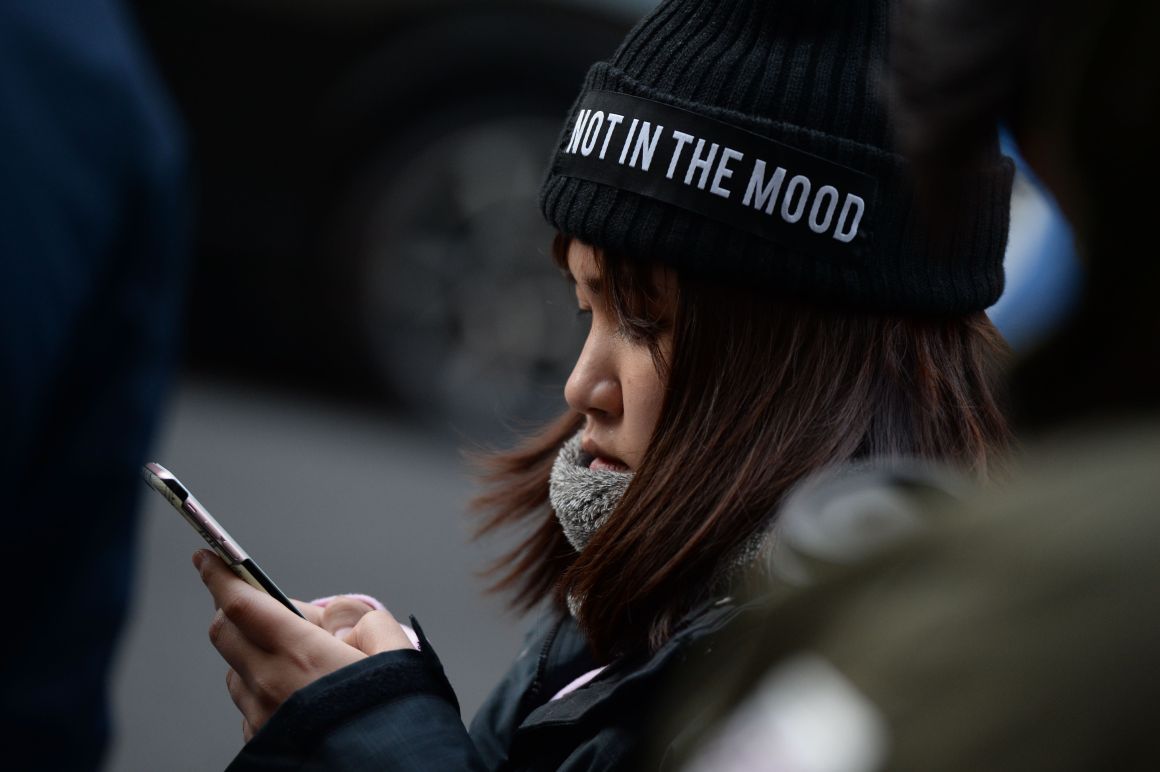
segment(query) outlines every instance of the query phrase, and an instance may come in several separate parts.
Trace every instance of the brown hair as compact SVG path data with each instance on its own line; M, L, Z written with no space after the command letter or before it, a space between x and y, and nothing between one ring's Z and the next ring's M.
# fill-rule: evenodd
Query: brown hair
M486 459L484 480L491 486L474 504L488 514L479 533L521 523L533 525L525 539L495 564L495 590L513 592L516 607L528 608L547 596L583 598L579 621L599 658L663 643L683 615L707 598L718 570L757 530L765 527L787 491L803 477L827 465L859 457L903 455L952 462L986 478L1008 445L1008 431L996 397L997 364L1006 354L1006 345L983 313L952 319L920 319L819 308L771 299L765 292L680 276L671 361L657 363L667 372L667 390L661 415L644 458L620 504L579 555L568 545L548 503L548 475L559 446L583 425L584 417L572 411L515 450ZM655 337L656 321L649 316L648 264L597 251L607 301L629 331L643 338ZM567 239L558 236L553 250L557 261L566 264Z

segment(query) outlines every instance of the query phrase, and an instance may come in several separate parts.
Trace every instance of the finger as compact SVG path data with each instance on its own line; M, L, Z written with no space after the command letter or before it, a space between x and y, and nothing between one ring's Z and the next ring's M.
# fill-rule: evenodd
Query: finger
M226 676L227 690L232 701L242 715L244 726L249 726L251 729L264 723L265 710L259 699L250 689L242 677L234 669L228 669Z
M250 641L230 619L223 610L219 609L215 614L209 628L210 642L231 668L244 678L248 678L253 671L267 656L267 652Z
M344 641L351 630L365 615L373 610L371 606L360 600L346 596L341 596L330 601L323 611L322 627L332 634Z
M250 696L240 675L232 668L228 668L226 672L226 687L231 700L241 713L244 719L248 714L247 708L250 706L249 698Z
M245 719L250 715L252 707L252 697L242 678L237 671L232 668L227 668L226 677L226 681L227 691L232 701L242 714Z
M368 655L402 649L414 649L410 640L399 624L387 610L375 610L366 614L360 619L346 639L347 643Z
M318 628L296 615L287 613L287 609L268 594L249 585L234 574L218 556L209 551L201 551L195 557L200 575L220 609L250 642L267 652L295 645L305 634Z
M207 560L209 556L214 554L210 551L205 549L200 549L193 552L192 561L196 570L198 570L200 576L201 570L201 565L202 561ZM217 598L211 594L211 598L215 612L220 608Z
M321 627L324 612L323 608L309 602L302 601L295 599L291 599L294 604L303 614L308 621L317 626Z

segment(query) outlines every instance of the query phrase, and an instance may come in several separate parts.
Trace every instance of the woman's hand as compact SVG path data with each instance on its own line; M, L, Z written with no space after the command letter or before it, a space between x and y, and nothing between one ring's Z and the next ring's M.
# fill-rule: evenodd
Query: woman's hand
M377 609L382 609L381 604L371 605L371 602L350 596L335 596L313 601L308 603L296 600L292 600L308 620L335 636L340 640L346 641L353 629L362 619L366 615ZM369 651L366 653L378 653Z
M214 553L203 549L194 554L193 562L214 599L216 612L209 629L210 641L230 666L226 681L230 695L243 717L243 735L247 742L291 694L324 676L373 654L412 647L409 637L386 610L373 611L357 600L340 598L323 609L300 603L296 605L307 615L307 621L291 614L272 597L241 580Z

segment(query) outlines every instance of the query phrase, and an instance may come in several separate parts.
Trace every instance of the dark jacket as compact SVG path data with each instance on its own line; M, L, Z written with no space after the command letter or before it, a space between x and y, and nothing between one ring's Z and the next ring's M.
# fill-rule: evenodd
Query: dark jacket
M529 632L523 652L480 709L468 732L460 719L457 701L436 655L417 624L421 651L395 651L374 656L330 675L291 696L229 766L230 771L257 770L589 770L636 769L642 738L649 736L656 703L674 666L708 655L716 636L749 608L724 599L697 609L656 654L624 658L611 664L589 683L558 699L551 699L559 690L596 666L573 618L554 613L543 616Z

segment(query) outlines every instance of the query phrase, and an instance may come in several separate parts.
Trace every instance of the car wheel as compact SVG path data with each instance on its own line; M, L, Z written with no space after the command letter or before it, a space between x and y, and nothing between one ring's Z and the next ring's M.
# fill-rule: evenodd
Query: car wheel
M353 295L358 333L364 341L376 374L404 404L424 417L450 421L456 429L475 435L492 435L506 424L538 421L563 408L562 387L580 346L571 293L548 252L553 232L539 214L538 193L546 162L560 131L560 117L517 108L487 115L483 100L438 114L394 141L360 175L348 210L355 213L346 239L357 279Z

